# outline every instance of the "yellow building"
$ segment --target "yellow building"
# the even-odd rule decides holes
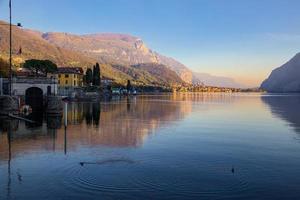
[[[83,86],[83,72],[82,68],[76,67],[59,67],[58,70],[57,74],[58,82],[59,86],[64,87],[79,87]]]

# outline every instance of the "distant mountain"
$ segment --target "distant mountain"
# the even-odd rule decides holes
[[[193,75],[193,82],[194,84],[201,83],[208,86],[224,87],[235,88],[243,88],[244,86],[238,83],[234,80],[231,78],[219,76],[214,76],[206,73],[202,73],[194,72]]]
[[[184,83],[184,82],[177,74],[177,73],[167,68],[165,65],[152,63],[143,63],[145,64],[141,64],[133,65],[132,67],[146,72],[152,75],[156,80],[156,82],[161,83],[164,85],[175,85],[179,83]]]
[[[166,85],[179,84],[183,83],[182,77],[186,82],[191,82],[191,72],[182,64],[170,58],[161,55],[147,48],[141,39],[132,36],[120,34],[103,34],[85,35],[81,36],[64,33],[44,33],[32,30],[13,27],[13,57],[14,63],[21,63],[30,58],[43,59],[49,59],[61,66],[79,66],[84,68],[91,67],[98,61],[101,65],[102,75],[115,79],[118,83],[125,83],[129,79],[142,84],[161,84]],[[9,48],[9,29],[5,26],[0,26],[0,57],[8,58]],[[22,54],[16,54],[22,47]],[[190,77],[188,77],[187,73],[190,73]]]
[[[118,82],[124,84],[129,79],[141,84],[157,84],[168,85],[180,84],[184,82],[189,83],[197,83],[202,82],[206,85],[225,87],[232,87],[236,88],[241,86],[232,79],[224,77],[218,77],[203,73],[194,73],[184,65],[172,58],[160,54],[148,48],[140,38],[134,36],[123,34],[104,33],[100,34],[77,35],[66,33],[55,33],[51,32],[45,33],[38,31],[13,27],[13,57],[14,63],[21,63],[30,58],[43,59],[49,59],[61,66],[79,66],[85,69],[92,66],[98,61],[101,65],[101,70],[103,75],[114,79]],[[0,56],[7,59],[9,47],[9,29],[5,26],[0,26]],[[16,54],[22,47],[22,55]]]
[[[261,88],[269,92],[300,92],[300,53],[296,54],[293,58],[283,65],[273,70],[268,78],[261,84]]]

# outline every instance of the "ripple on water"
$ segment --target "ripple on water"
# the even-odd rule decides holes
[[[244,192],[250,191],[250,186],[246,179],[243,175],[237,175],[228,173],[228,175],[220,177],[217,173],[196,174],[188,176],[181,175],[177,174],[170,174],[167,176],[164,175],[159,177],[160,172],[150,175],[139,177],[141,176],[135,176],[134,184],[142,190],[150,189],[154,192],[163,192],[170,195],[170,196],[177,197],[193,198],[198,197],[218,197],[229,194],[238,194]],[[200,178],[203,176],[205,179]]]
[[[238,170],[233,174],[230,169],[225,169],[221,167],[211,167],[213,168],[198,171],[193,169],[197,173],[192,174],[187,171],[180,171],[181,165],[178,170],[162,168],[154,168],[150,169],[143,164],[139,166],[139,162],[135,162],[131,160],[122,158],[115,158],[113,159],[102,160],[95,162],[85,162],[83,165],[78,163],[69,168],[64,170],[66,179],[64,183],[67,187],[78,194],[89,194],[94,195],[99,193],[104,194],[131,194],[131,195],[140,193],[151,194],[158,196],[162,194],[172,197],[191,198],[203,197],[209,198],[218,197],[235,196],[241,194],[245,195],[254,190],[248,182],[247,170]]]
[[[81,162],[76,165],[64,170],[67,174],[66,177],[68,177],[64,182],[66,187],[78,193],[86,192],[87,193],[113,193],[134,192],[139,189],[132,187],[133,184],[127,181],[125,182],[117,178],[117,174],[111,174],[113,173],[106,174],[107,170],[111,170],[116,171],[119,167],[123,171],[129,170],[131,165],[138,163],[126,158],[108,158],[110,159],[101,160],[93,162],[87,161]],[[129,173],[125,180],[132,180]]]

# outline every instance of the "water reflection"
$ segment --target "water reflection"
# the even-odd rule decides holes
[[[0,117],[0,131],[1,131],[0,133],[6,133],[10,130],[11,131],[17,131],[19,126],[19,120],[15,119],[13,119],[6,117]]]
[[[289,138],[296,134],[269,113],[267,103],[275,115],[290,122],[295,127],[299,127],[299,121],[294,119],[298,109],[299,100],[286,100],[266,99],[256,94],[176,94],[172,95],[152,96],[140,96],[136,98],[122,98],[115,101],[98,103],[70,103],[65,117],[45,117],[39,127],[31,127],[20,120],[0,119],[0,199],[94,199],[98,197],[106,199],[257,199],[265,197],[271,199],[298,199],[300,195],[298,191],[300,180],[300,147],[299,142]],[[156,134],[145,142],[146,137]],[[68,126],[64,126],[66,118]]]
[[[11,173],[11,168],[12,150],[12,133],[18,129],[18,120],[12,120],[8,118],[5,117],[3,118],[4,117],[0,118],[0,129],[2,132],[6,132],[7,137],[5,138],[7,142],[7,151],[4,153],[6,153],[7,167],[7,178],[6,193],[7,199],[10,199],[11,193],[11,184],[12,180]],[[0,156],[0,160],[1,162],[1,158]],[[0,137],[3,138],[4,140],[4,137]]]
[[[175,122],[184,118],[187,114],[191,112],[191,103],[186,104],[184,101],[170,101],[179,97],[168,96],[163,100],[168,102],[160,102],[147,98],[125,98],[118,101],[99,103],[69,103],[67,115],[68,119],[68,126],[67,128],[62,125],[64,118],[56,116],[45,117],[44,121],[40,121],[44,118],[37,114],[31,115],[30,119],[39,122],[35,124],[20,122],[17,120],[8,120],[9,124],[4,120],[0,120],[1,133],[7,133],[10,127],[11,133],[12,143],[16,144],[13,155],[14,156],[28,152],[50,151],[62,151],[66,153],[75,149],[81,146],[97,146],[101,145],[113,147],[133,147],[140,146],[148,135],[153,133],[156,129]],[[0,140],[0,160],[5,158],[7,154],[3,153],[7,151],[7,143],[6,134],[2,134]]]
[[[46,121],[47,119],[47,128],[51,130],[56,130],[61,128],[62,124],[62,116],[47,116]]]
[[[93,119],[93,123],[97,126],[99,125],[100,115],[100,105],[99,103],[95,103],[92,105],[93,109],[92,113]]]
[[[28,122],[26,122],[26,127],[29,128],[34,128],[42,126],[44,118],[43,113],[42,111],[37,111],[33,112],[26,117],[28,119],[32,121],[34,121],[34,123]]]
[[[266,95],[261,97],[262,101],[268,105],[272,113],[273,114],[278,117],[288,122],[290,126],[292,126],[299,134],[300,132],[300,96],[298,95],[282,95],[274,96],[275,95],[270,96]]]

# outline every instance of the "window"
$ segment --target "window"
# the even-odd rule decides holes
[[[76,80],[74,80],[74,86],[76,86]]]
[[[65,74],[65,78],[69,78],[69,74]]]
[[[60,84],[60,80],[58,80],[58,84]]]
[[[58,77],[61,78],[61,75],[59,73]]]
[[[66,80],[65,82],[66,86],[68,84],[68,80]]]

